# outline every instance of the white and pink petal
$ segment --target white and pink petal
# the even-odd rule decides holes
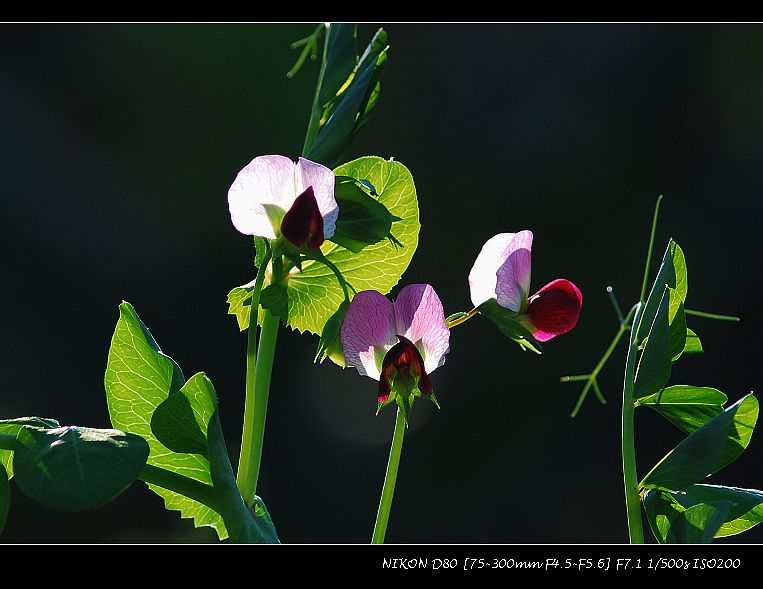
[[[450,332],[445,319],[442,303],[434,289],[429,284],[412,284],[403,288],[396,299],[394,305],[396,324],[396,334],[403,336],[415,344],[424,360],[424,367],[427,373],[431,373],[445,362],[445,356],[449,351],[449,338]]]
[[[360,374],[379,380],[384,353],[398,342],[395,332],[395,323],[394,306],[389,300],[378,292],[369,290],[357,293],[350,303],[340,334],[345,358],[348,364],[356,368]]]

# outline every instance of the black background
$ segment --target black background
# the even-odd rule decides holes
[[[581,387],[559,383],[559,376],[591,370],[618,327],[604,288],[611,283],[625,308],[638,296],[652,209],[656,196],[665,194],[657,238],[657,259],[672,235],[684,249],[689,269],[689,307],[742,316],[739,325],[689,318],[707,353],[680,360],[670,382],[715,386],[736,400],[759,384],[760,196],[763,185],[763,29],[757,25],[421,25],[386,24],[391,47],[380,103],[346,159],[367,155],[393,156],[413,171],[422,220],[419,249],[401,284],[426,281],[436,287],[448,313],[469,308],[467,274],[482,244],[496,232],[533,230],[533,291],[556,277],[572,279],[584,293],[583,313],[576,330],[545,345],[543,357],[523,353],[481,317],[453,330],[447,363],[432,376],[442,410],[418,403],[406,439],[387,541],[419,543],[617,543],[627,541],[619,449],[619,402],[625,348],[619,348],[599,381],[610,402],[602,407],[591,397],[576,420],[568,417]],[[0,26],[0,245],[3,251],[0,416],[45,415],[67,424],[109,427],[102,377],[120,300],[132,302],[163,348],[190,374],[203,369],[216,384],[230,453],[237,457],[243,405],[245,336],[226,312],[226,292],[252,278],[250,240],[233,230],[227,209],[226,190],[240,168],[260,153],[300,154],[318,67],[311,62],[291,81],[284,76],[298,55],[288,44],[312,31],[314,25],[59,25]],[[279,336],[260,487],[284,543],[362,543],[370,539],[394,420],[393,409],[375,416],[375,382],[329,364],[312,365],[316,338],[283,330]],[[106,508],[79,514],[61,513],[35,504],[15,490],[3,542],[213,542],[216,535],[162,509],[162,501],[138,482]],[[679,430],[643,409],[637,416],[637,451],[641,476],[682,438]],[[763,488],[763,444],[754,436],[748,452],[710,481],[745,487]],[[729,541],[759,542],[763,533],[757,529]],[[363,44],[379,25],[364,24],[358,32]]]

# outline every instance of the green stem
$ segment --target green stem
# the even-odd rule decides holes
[[[618,321],[622,324],[625,320],[622,313],[620,306],[614,294],[612,286],[607,286],[606,290],[617,315]]]
[[[640,297],[639,296],[639,301],[643,303],[645,298],[652,255],[656,229],[659,213],[660,204],[663,197],[660,195],[657,200],[655,206],[651,231],[647,256]]]
[[[253,480],[257,477],[251,473],[254,433],[255,411],[255,385],[257,354],[257,322],[260,296],[267,267],[270,260],[271,253],[269,250],[259,266],[252,294],[247,343],[246,374],[246,390],[241,449],[237,474],[237,482],[243,498],[254,497],[255,489],[251,487]]]
[[[480,312],[475,308],[470,311],[464,315],[448,323],[447,327],[450,329],[463,323],[467,321]]]
[[[254,424],[252,449],[250,454],[249,483],[246,488],[246,494],[241,493],[247,505],[251,507],[254,503],[260,469],[269,394],[273,363],[280,319],[269,311],[265,310],[263,316],[263,320],[256,367]]]
[[[395,426],[386,473],[375,525],[372,538],[372,544],[383,544],[385,537],[392,502],[394,495],[396,481],[405,430],[406,426],[403,412],[398,408],[396,417]]]
[[[633,396],[637,351],[636,331],[633,330],[629,343],[623,389],[622,422],[622,454],[624,487],[630,543],[635,544],[644,544],[644,539],[635,455],[634,418],[635,406]],[[634,325],[638,324],[643,305],[639,302],[634,321]]]
[[[611,356],[623,335],[631,326],[630,321],[636,311],[638,303],[631,308],[626,316],[621,323],[618,330],[606,351],[594,368],[591,373],[587,375],[571,376],[562,377],[560,382],[568,382],[586,380],[587,382],[571,414],[573,418],[577,415],[590,389],[594,384],[597,377]],[[603,398],[597,384],[595,388],[596,394],[602,402]]]
[[[711,319],[717,320],[738,322],[740,319],[739,317],[707,313],[708,312],[697,311],[688,309],[684,309],[685,314],[690,315]]]
[[[327,29],[325,33],[321,67],[312,104],[309,122],[302,151],[302,156],[306,156],[311,148],[318,133],[321,113],[322,109],[319,103],[320,94],[327,64],[327,54],[331,32],[331,27],[327,24]]]
[[[15,435],[7,434],[0,434],[0,450],[15,450],[17,442],[17,439]]]
[[[214,510],[218,509],[214,487],[180,474],[146,464],[138,477],[138,479],[150,484],[158,486],[183,495],[207,506]]]

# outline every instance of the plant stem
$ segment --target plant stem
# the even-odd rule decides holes
[[[386,473],[372,538],[372,544],[383,544],[384,542],[392,502],[394,494],[397,475],[406,425],[404,415],[398,407],[396,418],[394,431]]]
[[[478,309],[476,308],[470,311],[464,315],[448,323],[447,328],[451,328],[461,324],[467,321],[479,313]]]
[[[684,309],[685,314],[690,315],[711,319],[717,320],[738,322],[741,318],[734,316],[730,316],[715,314],[687,309]]]
[[[660,195],[657,200],[655,206],[647,256],[640,297],[639,296],[639,301],[643,303],[646,291],[650,267],[656,229],[659,213],[660,204],[663,197]]]
[[[594,368],[591,373],[587,375],[571,376],[562,377],[560,382],[569,382],[586,380],[587,382],[571,414],[573,418],[577,415],[591,387],[595,385],[595,390],[600,400],[604,400],[601,392],[594,383],[598,375],[605,365],[615,349],[623,335],[630,327],[630,321],[634,314],[638,304],[632,307],[621,323],[618,330],[606,351]]]
[[[634,329],[629,340],[629,344],[623,388],[622,423],[622,454],[624,487],[630,543],[635,544],[644,544],[644,538],[639,496],[635,452],[634,423],[634,415],[635,407],[633,397],[637,351],[636,330]],[[638,303],[633,325],[638,324],[643,307],[643,303]]]
[[[319,103],[320,94],[327,63],[327,54],[330,38],[332,32],[330,24],[326,27],[321,63],[321,67],[312,104],[309,122],[302,151],[302,156],[307,156],[313,144],[318,133],[321,113],[321,105]]]
[[[190,498],[211,508],[217,511],[217,501],[214,488],[204,483],[165,469],[146,464],[138,477],[138,479],[150,484],[158,486],[178,493]]]
[[[251,487],[257,476],[252,474],[251,469],[253,467],[252,458],[254,435],[255,409],[255,386],[257,354],[257,323],[260,295],[266,271],[271,255],[270,250],[259,266],[252,295],[247,343],[246,374],[246,390],[241,449],[237,474],[237,482],[241,493],[248,505],[250,505],[248,498],[253,500],[256,489]]]
[[[254,425],[252,450],[250,456],[250,483],[247,487],[247,495],[242,494],[247,505],[251,507],[254,503],[260,469],[269,394],[273,363],[280,319],[269,311],[264,311],[256,368]]]

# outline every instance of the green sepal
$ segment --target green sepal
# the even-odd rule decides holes
[[[254,236],[255,252],[255,260],[254,262],[255,266],[259,268],[263,262],[264,259],[270,249],[270,244],[269,240],[258,236]]]
[[[538,354],[541,354],[541,347],[530,331],[521,323],[519,314],[510,310],[500,306],[495,299],[490,299],[478,307],[480,313],[492,321],[505,336],[518,343],[522,349],[528,349]]]
[[[340,334],[341,328],[346,314],[349,307],[349,300],[345,300],[340,305],[336,312],[332,315],[326,323],[320,338],[314,361],[314,363],[322,363],[327,357],[331,357],[333,361],[341,366],[346,366],[346,361],[344,357]],[[340,365],[340,356],[342,362]]]

